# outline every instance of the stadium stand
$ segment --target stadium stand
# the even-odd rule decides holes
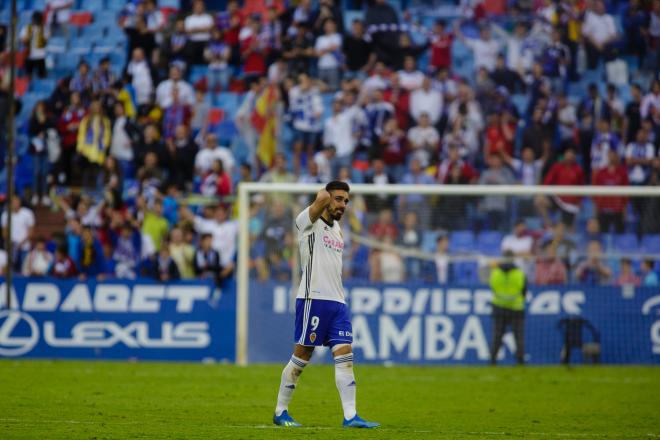
[[[18,246],[16,269],[38,235],[75,259],[79,271],[91,276],[133,276],[150,273],[154,255],[168,245],[183,274],[191,275],[189,256],[201,233],[225,228],[238,182],[248,180],[314,183],[340,175],[355,183],[374,182],[376,162],[384,161],[389,183],[405,182],[413,159],[418,159],[431,183],[489,183],[479,177],[495,175],[523,184],[585,184],[616,181],[620,185],[660,185],[660,11],[658,2],[507,1],[505,10],[492,10],[485,1],[375,1],[323,0],[291,6],[283,1],[142,1],[78,0],[56,11],[52,0],[20,0],[17,134],[18,160],[16,182],[26,210],[37,215],[28,237],[12,237]],[[574,222],[566,222],[572,241],[585,243],[591,219],[601,228],[606,253],[634,255],[637,266],[642,254],[660,254],[657,201],[620,201],[613,221],[586,198]],[[435,203],[431,223],[425,224],[419,249],[434,253],[438,233],[448,234],[450,252],[498,257],[507,227],[500,228],[480,209],[482,201],[467,201],[461,230],[435,221],[447,206]],[[558,219],[535,209],[526,219],[536,254]],[[255,249],[269,238],[264,224],[272,214],[270,204],[255,206]],[[8,73],[7,40],[0,41],[0,110],[6,111]],[[478,280],[478,264],[464,261],[451,268],[454,280]],[[394,223],[402,223],[405,214],[395,204],[377,207],[362,218],[367,232],[382,208],[393,209]],[[567,150],[575,150],[582,179],[572,180],[563,161]],[[99,264],[83,266],[79,258],[83,247],[96,246]],[[353,268],[377,254],[355,244]],[[0,25],[7,29],[10,1],[0,1]],[[231,276],[234,254],[224,256],[223,276]],[[122,239],[123,231],[141,237],[135,249]],[[377,280],[364,264],[351,275]],[[499,158],[510,171],[493,173],[492,161]],[[93,240],[83,243],[80,226],[91,228]],[[221,254],[236,243],[214,242]],[[434,279],[435,266],[424,265],[425,277]],[[285,213],[289,221],[297,208],[292,203]],[[47,68],[42,78],[36,65],[42,61]],[[531,162],[523,162],[526,148],[532,150]],[[255,250],[254,261],[271,257]],[[432,119],[430,125],[422,126],[422,113]],[[621,165],[610,165],[610,149]],[[35,11],[44,19],[35,23]],[[450,156],[455,146],[460,157]]]

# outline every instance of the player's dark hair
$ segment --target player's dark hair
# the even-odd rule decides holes
[[[348,192],[350,192],[350,188],[348,184],[346,182],[340,181],[331,181],[326,185],[325,189],[329,192],[333,191],[334,190],[342,190]]]

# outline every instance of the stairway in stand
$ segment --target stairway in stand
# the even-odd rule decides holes
[[[36,222],[34,233],[34,237],[42,236],[49,240],[60,234],[64,234],[66,223],[64,212],[61,210],[53,210],[52,208],[43,206],[37,206],[33,208]]]

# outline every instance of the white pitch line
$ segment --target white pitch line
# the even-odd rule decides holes
[[[443,431],[421,430],[408,430],[408,432],[433,434],[442,435],[463,435],[486,436],[528,436],[551,437],[605,438],[613,436],[609,433],[574,433],[532,432],[478,431]],[[80,420],[56,419],[42,419],[28,420],[16,418],[0,418],[0,422],[20,424],[27,426],[34,424],[70,424],[93,425],[131,425],[144,424],[144,421],[102,421]],[[222,428],[237,429],[283,429],[306,430],[339,430],[343,427],[313,426],[304,426],[293,428],[285,428],[274,425],[260,424],[262,425],[218,425]],[[377,431],[391,431],[406,432],[406,429],[390,429],[386,427],[378,427]],[[617,434],[617,438],[640,438],[640,435],[635,435]],[[648,438],[660,438],[660,434],[652,433],[648,433],[641,436]]]

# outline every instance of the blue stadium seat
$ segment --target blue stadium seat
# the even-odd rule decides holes
[[[123,33],[111,32],[105,37],[100,40],[97,40],[94,46],[93,51],[94,53],[109,54],[114,52],[120,49],[122,53],[124,51],[123,46],[126,41],[126,39]]]
[[[423,234],[421,246],[423,251],[431,253],[435,252],[436,248],[438,233],[434,231],[425,231]]]
[[[111,28],[111,30],[115,32],[119,32],[119,29],[116,24],[117,20],[117,12],[113,10],[102,10],[94,14],[94,23],[99,26],[107,28]]]
[[[106,6],[107,6],[107,10],[118,12],[123,11],[127,4],[127,2],[118,1],[114,1],[110,0]]]
[[[76,70],[81,58],[80,56],[75,56],[72,54],[62,54],[57,57],[57,61],[56,66],[57,68],[62,70],[68,72],[68,74],[72,74]]]
[[[18,26],[19,31],[25,25],[29,24],[32,18],[33,11],[31,10],[20,10],[22,9],[17,7],[19,21]],[[24,8],[27,9],[29,8]]]
[[[89,55],[92,51],[92,42],[85,39],[81,38],[73,41],[69,50],[67,54],[82,55]]]
[[[56,53],[58,54],[65,53],[67,49],[67,40],[63,37],[54,36],[49,39],[46,46],[46,51],[49,53]]]
[[[127,56],[126,52],[127,51],[122,48],[121,50],[117,50],[113,52],[110,53],[111,64],[116,67],[122,69],[123,69],[127,62]]]
[[[637,253],[640,251],[636,235],[632,233],[625,233],[623,234],[617,234],[613,236],[612,247],[614,251],[624,253]]]
[[[94,40],[94,41],[103,39],[105,35],[105,27],[100,25],[94,24],[87,26],[82,28],[79,39]]]
[[[222,144],[227,145],[231,145],[235,137],[238,136],[238,131],[236,126],[232,120],[224,120],[218,124],[216,131],[219,140]]]
[[[364,20],[365,16],[364,11],[358,10],[346,10],[343,12],[344,16],[344,26],[347,31],[350,31],[352,22],[357,19]]]
[[[180,9],[181,5],[181,4],[180,0],[160,0],[159,3],[159,7],[164,7]]]
[[[28,92],[23,96],[22,101],[22,107],[18,119],[26,118],[29,117],[35,104],[42,98],[43,94],[34,92]]]
[[[92,13],[105,9],[104,0],[78,0],[76,3],[76,9],[83,9]],[[121,1],[117,3],[122,3]],[[112,3],[112,0],[109,2]]]
[[[500,251],[503,234],[499,232],[495,231],[484,231],[479,234],[478,239],[477,247],[480,253],[489,256],[495,256],[500,255]]]
[[[190,69],[189,82],[192,84],[207,76],[208,68],[208,66],[204,65],[193,65]]]
[[[514,104],[518,111],[521,116],[525,115],[528,104],[528,96],[524,94],[514,94],[512,95],[511,96],[511,100],[513,104]]]
[[[470,231],[455,231],[450,234],[449,239],[449,247],[452,252],[469,252],[475,250],[475,242],[473,233]]]
[[[648,254],[660,254],[660,234],[656,234],[652,235],[646,235],[642,237],[641,242],[641,252]]]
[[[42,79],[36,78],[31,81],[30,86],[31,91],[41,93],[52,93],[55,88],[56,84],[56,80],[52,79]]]
[[[476,262],[455,262],[451,266],[450,282],[461,285],[473,284],[478,282],[478,266]]]
[[[218,96],[217,107],[221,108],[225,113],[225,120],[233,120],[234,117],[240,105],[240,97],[238,94],[230,92],[221,92]]]

